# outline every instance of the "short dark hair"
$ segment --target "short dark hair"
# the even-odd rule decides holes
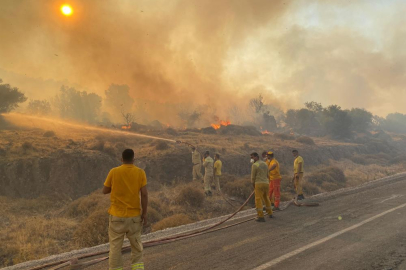
[[[220,158],[220,155],[218,153],[214,155],[217,156],[215,157]]]
[[[258,153],[254,152],[250,154],[252,155],[250,156],[259,157]]]
[[[274,154],[267,154],[268,157],[269,155],[272,159],[274,156]]]
[[[263,151],[262,154],[263,155],[267,155],[267,151]]]
[[[123,161],[128,162],[129,162],[133,161],[134,157],[134,151],[131,149],[125,149],[122,153],[122,157]]]
[[[205,151],[204,155],[205,154],[206,155],[210,155],[210,152],[209,151]]]
[[[298,150],[294,149],[296,150],[292,150],[292,153],[298,153]]]

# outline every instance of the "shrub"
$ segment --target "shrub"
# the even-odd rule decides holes
[[[306,194],[311,195],[319,194],[321,192],[319,187],[313,183],[308,182],[304,182],[306,183],[303,183],[303,190]]]
[[[43,137],[55,137],[56,135],[54,131],[46,131],[43,135]]]
[[[274,133],[274,138],[282,140],[295,140],[295,137],[293,135],[282,133]]]
[[[102,140],[98,140],[96,141],[91,145],[89,149],[92,150],[94,150],[103,151],[105,143],[106,142]]]
[[[167,128],[166,131],[166,133],[170,135],[177,136],[178,134],[178,133],[175,129],[171,128]]]
[[[169,148],[169,146],[165,141],[162,141],[158,142],[156,146],[156,150],[165,150]]]
[[[186,186],[181,189],[179,194],[178,195],[175,200],[177,204],[186,204],[195,207],[199,207],[203,204],[204,200],[205,199],[203,194],[200,189],[190,186]]]
[[[249,180],[245,179],[240,179],[242,180],[237,180],[233,182],[227,182],[223,187],[223,191],[230,196],[234,196],[245,200],[250,196],[253,190],[252,184]]]
[[[296,141],[303,144],[311,145],[315,145],[314,140],[311,138],[306,136],[302,136],[298,138],[297,137]]]
[[[22,149],[25,151],[33,149],[33,144],[30,142],[24,142],[22,145]]]
[[[89,247],[109,242],[108,241],[108,226],[109,222],[108,217],[108,213],[104,209],[100,209],[94,212],[79,225],[77,229],[74,233],[74,237],[80,247]]]
[[[332,191],[333,190],[344,187],[346,182],[346,178],[342,170],[336,167],[331,166],[317,171],[309,175],[308,180],[309,183],[312,183],[328,191]],[[325,183],[330,183],[328,184]]]
[[[163,218],[161,214],[158,211],[151,207],[148,207],[148,211],[147,215],[148,219],[148,223],[154,223],[159,222]]]
[[[154,225],[152,227],[152,231],[156,231],[161,230],[168,228],[175,227],[191,223],[192,221],[187,215],[183,214],[175,214],[175,215],[165,218],[158,222]]]

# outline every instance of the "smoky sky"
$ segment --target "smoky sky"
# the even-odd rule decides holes
[[[361,107],[383,116],[394,111],[406,113],[404,102],[406,95],[405,85],[406,55],[405,4],[400,1],[297,1],[242,0],[192,1],[188,0],[170,1],[135,1],[131,0],[109,1],[89,0],[85,1],[17,0],[2,0],[0,4],[0,68],[6,72],[46,81],[62,81],[102,95],[111,83],[129,85],[133,99],[140,101],[158,118],[164,119],[169,117],[168,108],[193,107],[227,118],[231,107],[246,104],[248,99],[262,93],[267,101],[285,109],[301,107],[304,102],[314,100],[325,104],[338,104],[344,108]],[[25,89],[28,93],[43,97],[51,88],[34,84],[32,89]],[[64,17],[58,10],[63,3],[69,3],[75,11],[71,17]],[[15,77],[11,83],[18,87],[19,79]],[[31,86],[21,81],[25,88]]]

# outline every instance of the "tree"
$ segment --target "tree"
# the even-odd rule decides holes
[[[355,131],[362,132],[366,132],[371,125],[372,125],[372,121],[373,115],[369,112],[364,109],[356,108],[352,108],[348,113],[350,117],[352,122],[351,129]]]
[[[260,95],[256,98],[251,99],[249,103],[250,107],[257,113],[261,113],[264,105],[263,101],[263,97],[262,94],[258,94]]]
[[[96,94],[92,93],[88,93],[85,91],[82,92],[78,91],[74,88],[69,88],[62,86],[58,95],[54,99],[55,106],[59,109],[60,116],[63,118],[71,119],[93,123],[97,122],[100,113],[102,98]]]
[[[406,114],[398,113],[390,113],[392,114],[388,114],[385,120],[382,124],[382,127],[386,130],[392,132],[402,133],[406,133]]]
[[[323,107],[321,103],[318,103],[314,101],[310,101],[312,102],[305,102],[305,107],[310,111],[317,113],[321,112],[323,109]]]
[[[122,116],[124,119],[126,123],[126,126],[129,127],[130,127],[133,122],[134,122],[136,118],[134,114],[130,113],[126,113],[122,112]]]
[[[127,112],[132,111],[132,106],[133,108],[134,101],[129,94],[129,89],[130,89],[128,85],[123,85],[111,84],[107,90],[105,92],[106,97],[105,101],[105,105],[107,106],[109,111],[112,112],[113,116],[117,117],[123,113],[121,112]]]
[[[334,137],[343,138],[349,137],[351,134],[351,126],[352,122],[349,114],[345,111],[341,110],[341,107],[337,105],[331,105],[322,111],[323,116],[323,125],[327,133],[334,136]]]
[[[51,104],[46,100],[33,100],[31,101],[30,101],[27,108],[27,112],[32,115],[49,115],[51,112]]]
[[[0,78],[0,113],[7,113],[17,108],[19,103],[24,103],[27,99],[24,94],[20,92],[18,88],[14,87],[12,87],[8,84],[2,84],[3,81]]]

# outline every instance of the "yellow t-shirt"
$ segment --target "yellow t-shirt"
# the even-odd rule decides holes
[[[108,211],[110,215],[118,217],[134,217],[139,216],[141,212],[140,189],[147,184],[147,181],[145,171],[131,164],[124,164],[115,168],[110,171],[104,184],[107,187],[111,187],[111,192],[110,197],[111,205]]]
[[[221,160],[216,160],[214,163],[214,168],[215,172],[214,172],[216,176],[221,176],[222,163]]]
[[[300,156],[299,156],[295,159],[294,164],[294,173],[299,173],[303,173],[304,171],[304,161],[302,157]],[[299,163],[302,163],[301,170],[300,172],[298,171],[299,169]]]
[[[279,163],[276,159],[272,159],[272,162],[271,160],[268,166],[268,170],[269,169],[273,166],[276,165],[275,169],[274,169],[271,171],[269,171],[269,180],[281,179],[280,171],[279,167]]]

